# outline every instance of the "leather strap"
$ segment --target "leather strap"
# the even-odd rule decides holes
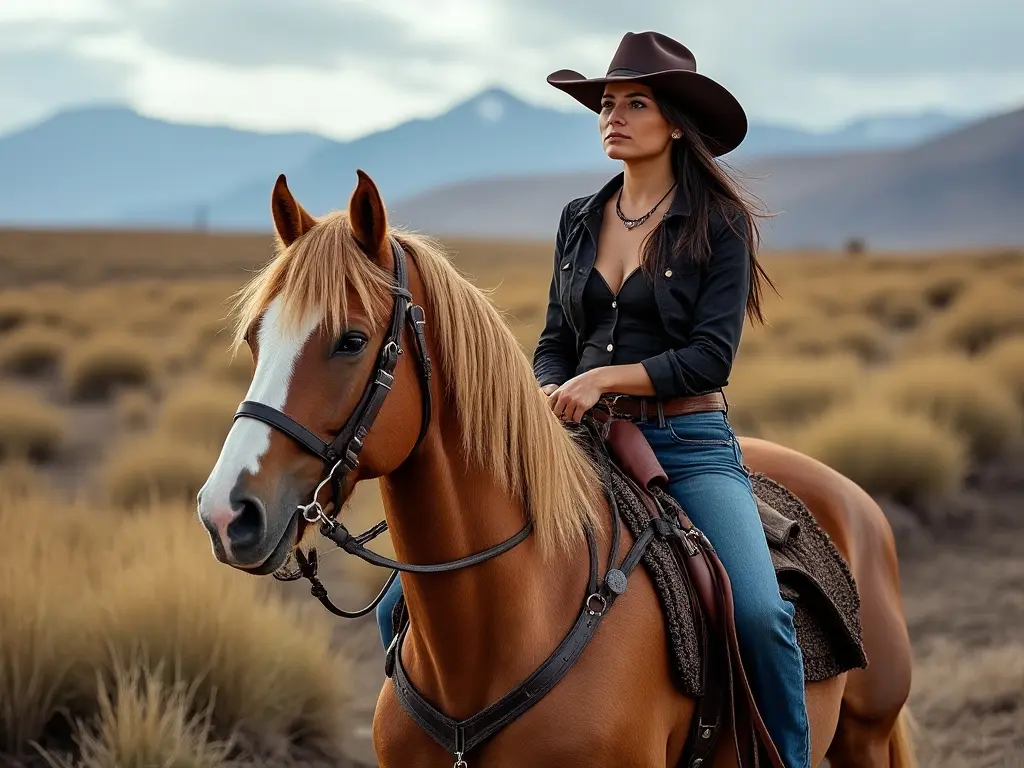
[[[341,522],[333,520],[333,528],[322,523],[321,532],[343,550],[375,566],[390,568],[399,571],[424,574],[448,572],[473,566],[493,558],[510,550],[527,538],[533,529],[533,521],[529,519],[518,532],[504,541],[485,550],[452,561],[430,564],[417,564],[403,563],[381,555],[365,548],[359,537],[352,536]]]
[[[409,626],[408,622],[396,637],[389,654],[392,658],[390,671],[396,697],[408,714],[440,745],[454,755],[464,755],[520,716],[539,701],[565,677],[594,636],[602,620],[618,596],[624,592],[627,578],[635,568],[656,532],[655,526],[649,525],[634,543],[619,569],[608,571],[602,590],[587,595],[574,625],[559,645],[533,674],[492,705],[463,720],[454,720],[435,707],[419,693],[409,679],[401,657],[401,646]],[[596,561],[596,550],[590,547],[590,560]]]

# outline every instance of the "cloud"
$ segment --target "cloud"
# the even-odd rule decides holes
[[[411,53],[441,57],[447,54],[446,50],[418,37],[413,29],[399,16],[389,14],[384,4],[337,0],[108,0],[109,7],[127,31],[137,35],[146,43],[170,55],[244,68],[272,68],[278,66],[317,68],[336,66],[355,56],[368,55],[376,57],[403,56]]]
[[[588,75],[604,73],[623,32],[656,29],[679,39],[694,51],[700,71],[720,81],[738,96],[753,120],[775,120],[822,128],[869,112],[938,109],[967,113],[1016,107],[1024,100],[1024,48],[1018,44],[1017,30],[1024,28],[1024,4],[1017,0],[978,0],[969,8],[959,0],[935,0],[923,10],[918,0],[868,0],[837,2],[814,0],[720,0],[704,3],[652,0],[641,3],[606,0],[52,0],[2,0],[0,8],[0,122],[68,103],[124,97],[151,114],[190,121],[229,123],[263,129],[306,128],[345,138],[439,111],[487,86],[502,86],[527,99],[563,109],[582,109],[544,82],[550,71],[568,67]]]
[[[109,31],[109,27],[100,21],[81,20],[70,23],[30,20],[5,21],[0,27],[0,101],[3,105],[3,128],[27,123],[42,118],[56,109],[96,102],[122,101],[128,96],[131,68],[124,63],[97,58],[83,49],[88,40]]]

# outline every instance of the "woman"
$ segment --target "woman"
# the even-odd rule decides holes
[[[756,258],[756,227],[752,215],[714,158],[734,149],[747,134],[744,109],[725,88],[695,71],[694,57],[685,46],[659,33],[625,34],[604,78],[587,79],[570,69],[552,73],[547,81],[597,113],[605,154],[623,163],[623,171],[591,196],[574,199],[563,208],[558,228],[545,326],[536,347],[533,369],[553,412],[563,420],[576,421],[603,399],[611,399],[616,413],[630,415],[647,438],[670,480],[668,489],[713,544],[731,579],[739,640],[761,714],[787,768],[809,768],[810,746],[801,651],[796,642],[792,604],[782,599],[736,436],[728,421],[722,388],[727,384],[746,313],[760,322],[761,279],[768,280]],[[392,640],[391,610],[401,591],[398,579],[376,613],[385,647]]]
[[[731,578],[739,639],[759,709],[786,767],[807,768],[811,759],[802,659],[796,640],[792,605],[781,597],[739,444],[729,422],[724,394],[746,315],[761,322],[761,280],[768,280],[756,258],[756,226],[751,212],[714,158],[737,147],[748,129],[743,109],[726,89],[696,71],[694,58],[686,47],[661,33],[625,34],[604,78],[587,79],[567,69],[551,74],[547,81],[597,113],[605,154],[623,163],[623,171],[593,195],[570,201],[563,210],[558,230],[546,322],[534,355],[534,373],[555,415],[574,422],[603,399],[638,423],[670,479],[668,490],[711,541]]]

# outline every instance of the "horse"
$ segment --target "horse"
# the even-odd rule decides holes
[[[548,409],[526,355],[490,298],[457,270],[435,239],[391,226],[377,184],[361,169],[346,208],[315,218],[294,198],[282,174],[270,194],[277,253],[233,296],[234,351],[249,346],[255,363],[251,384],[196,504],[217,561],[250,574],[291,578],[314,573],[317,532],[378,565],[400,564],[408,622],[398,654],[405,681],[444,723],[459,723],[499,701],[550,660],[588,611],[602,626],[541,693],[519,696],[525,703],[467,754],[465,741],[448,744],[400,700],[400,688],[385,681],[377,701],[371,735],[380,766],[507,766],[681,766],[697,704],[671,681],[665,628],[650,575],[640,566],[629,575],[629,587],[606,612],[591,599],[580,614],[580,597],[589,591],[588,554],[608,558],[621,538],[623,548],[637,543],[627,530],[614,529],[600,475],[579,441]],[[915,765],[910,709],[911,647],[901,601],[895,540],[880,507],[854,482],[810,457],[768,440],[740,437],[746,464],[783,485],[803,501],[846,560],[860,593],[866,667],[806,685],[814,764],[902,768]],[[385,522],[364,536],[351,536],[339,521],[357,482],[376,480],[385,509]],[[397,561],[373,555],[362,544],[387,527]],[[727,739],[715,747],[714,766],[735,764]],[[331,607],[321,583],[318,598]]]

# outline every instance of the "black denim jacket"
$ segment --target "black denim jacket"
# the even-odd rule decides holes
[[[664,327],[673,341],[672,347],[642,362],[660,399],[709,392],[726,387],[740,339],[750,284],[751,270],[747,246],[720,215],[711,219],[709,237],[712,249],[707,265],[697,265],[681,255],[672,255],[654,280],[654,293]],[[585,328],[582,310],[582,292],[594,264],[604,205],[624,182],[621,172],[593,195],[572,200],[563,208],[556,236],[553,271],[544,328],[534,352],[533,369],[539,385],[562,384],[576,373]],[[677,238],[681,220],[689,214],[688,202],[678,193],[664,219],[668,237],[662,241],[672,244]]]

